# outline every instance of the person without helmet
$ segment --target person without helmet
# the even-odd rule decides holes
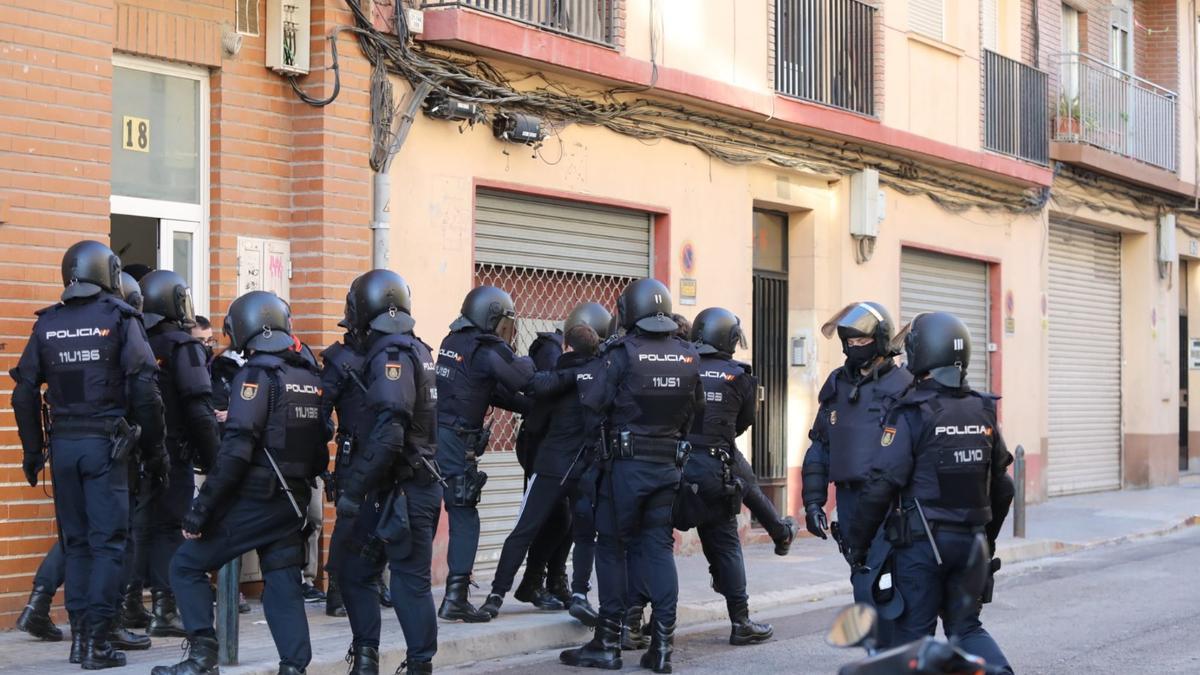
[[[909,371],[896,366],[893,357],[896,352],[891,343],[895,327],[890,314],[880,303],[856,302],[845,307],[821,327],[825,337],[837,336],[846,358],[844,365],[831,373],[818,395],[820,406],[809,435],[811,442],[803,463],[802,499],[805,505],[807,530],[825,540],[829,528],[825,513],[829,483],[835,483],[838,520],[835,538],[844,540],[845,529],[852,522],[860,491],[870,462],[878,447],[878,433],[884,412],[910,385],[912,377]],[[880,607],[880,638],[887,642],[894,607]],[[856,600],[876,604],[870,589],[856,587]],[[881,562],[889,554],[889,547],[884,543],[874,551]]]
[[[630,283],[618,300],[618,317],[627,334],[610,344],[592,374],[597,384],[581,392],[589,415],[589,429],[599,430],[606,451],[600,460],[603,467],[596,502],[597,549],[596,564],[599,584],[600,616],[593,639],[581,647],[562,652],[559,659],[567,665],[608,669],[621,669],[621,633],[627,602],[626,548],[639,554],[630,559],[631,574],[639,578],[653,605],[651,645],[640,661],[642,666],[658,672],[670,672],[679,584],[673,554],[672,508],[688,446],[684,438],[704,409],[704,393],[699,374],[699,356],[693,346],[674,335],[678,325],[671,319],[670,292],[660,281],[645,279]]]
[[[598,303],[583,303],[572,310],[564,324],[566,349],[552,369],[539,371],[529,386],[536,411],[540,411],[547,421],[547,427],[540,439],[518,522],[505,541],[490,593],[481,609],[494,617],[498,614],[505,595],[511,587],[521,560],[540,536],[550,539],[548,548],[555,549],[575,543],[574,577],[567,595],[572,615],[588,625],[595,625],[596,615],[587,598],[592,570],[595,533],[591,517],[572,523],[572,505],[578,497],[580,477],[591,463],[595,442],[584,435],[584,410],[578,392],[579,378],[590,364],[598,359],[599,343],[608,337],[611,314]],[[569,606],[559,603],[557,610]]]
[[[351,675],[374,675],[379,672],[380,602],[376,581],[386,563],[390,566],[393,607],[404,634],[408,657],[402,667],[409,674],[432,672],[432,660],[437,650],[437,620],[430,586],[433,542],[439,521],[443,490],[435,461],[435,442],[438,393],[434,362],[429,347],[413,334],[410,290],[403,278],[390,270],[376,269],[356,279],[351,289],[351,328],[364,349],[361,377],[362,414],[358,422],[358,444],[348,465],[340,469],[337,536],[340,540],[331,564],[336,572],[354,636],[348,657]]]
[[[188,638],[189,656],[180,664],[154,667],[152,675],[205,675],[217,672],[217,644],[213,621],[213,593],[207,573],[251,550],[257,551],[264,580],[263,603],[269,628],[280,656],[280,675],[302,674],[312,657],[301,585],[305,512],[315,479],[328,465],[327,434],[320,413],[320,381],[314,366],[297,350],[288,304],[270,292],[253,291],[235,299],[228,311],[232,348],[248,355],[247,365],[235,376],[228,415],[218,453],[203,486],[182,521],[184,541],[171,561],[171,580]]]
[[[95,241],[81,241],[67,249],[61,265],[64,288],[60,303],[39,311],[31,337],[11,374],[14,380],[12,405],[24,454],[22,468],[29,485],[36,486],[49,449],[55,460],[52,465],[55,509],[66,556],[66,604],[73,634],[85,637],[73,655],[87,670],[123,666],[126,657],[108,641],[115,624],[130,522],[128,462],[141,460],[157,481],[166,482],[170,464],[163,445],[162,400],[156,381],[156,364],[138,312],[122,300],[121,261],[107,246]],[[51,422],[51,429],[43,428],[42,384]]]
[[[900,511],[886,529],[895,545],[893,583],[903,600],[903,609],[895,622],[895,644],[903,644],[932,634],[941,614],[947,635],[966,651],[984,658],[989,665],[1010,670],[1002,651],[979,622],[981,603],[963,610],[950,606],[951,588],[965,572],[976,535],[985,534],[992,554],[1015,490],[1006,470],[1012,460],[997,425],[996,397],[970,390],[966,378],[971,352],[971,336],[963,321],[950,314],[938,312],[917,315],[902,336],[915,386],[889,411],[858,500],[858,510],[848,530],[846,558],[853,568],[861,568],[878,530],[899,499]]]
[[[470,291],[463,301],[460,317],[451,324],[451,332],[441,343],[437,356],[438,402],[437,458],[448,485],[444,493],[445,507],[449,518],[448,575],[445,595],[437,615],[443,619],[485,623],[492,617],[469,603],[468,591],[479,539],[480,523],[477,507],[487,475],[478,469],[479,458],[486,449],[490,429],[484,429],[484,418],[490,405],[525,414],[529,409],[529,401],[518,392],[529,383],[534,371],[529,358],[517,358],[510,345],[515,335],[515,305],[507,292],[493,286],[481,286]]]

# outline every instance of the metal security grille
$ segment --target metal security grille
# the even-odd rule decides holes
[[[984,49],[985,91],[985,123],[984,144],[987,149],[1014,156],[1044,165],[1049,162],[1049,125],[1047,100],[1048,90],[1048,78],[1046,73],[991,51]]]
[[[423,0],[421,7],[427,9],[458,6],[480,10],[539,27],[544,30],[568,35],[590,41],[607,44],[614,44],[617,13],[617,0]]]
[[[788,358],[787,312],[788,300],[786,276],[764,272],[755,272],[753,279],[753,367],[762,389],[755,423],[752,428],[753,450],[753,466],[764,487],[775,488],[767,493],[780,508],[786,504],[783,492],[787,476],[787,438],[786,419]]]
[[[858,0],[776,0],[776,89],[781,93],[869,115],[874,115],[874,29],[875,7]]]
[[[949,312],[962,320],[968,327],[972,340],[968,379],[970,386],[979,391],[990,391],[988,342],[990,338],[990,300],[987,264],[979,261],[909,248],[902,250],[901,267],[901,322],[906,323],[919,313],[937,311]]]
[[[1049,233],[1049,386],[1047,476],[1049,495],[1057,495],[1120,488],[1121,443],[1121,316],[1120,235],[1087,227],[1051,222]]]

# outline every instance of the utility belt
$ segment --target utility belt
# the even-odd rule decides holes
[[[835,481],[834,484],[838,490],[843,490],[857,492],[863,487],[864,483],[863,481]]]
[[[690,442],[682,440],[636,435],[628,431],[622,431],[609,435],[608,444],[613,457],[617,459],[631,459],[661,463],[673,464],[681,468],[686,461],[691,448]]]
[[[911,545],[913,541],[929,539],[925,521],[922,517],[920,510],[914,506],[905,506],[902,511],[898,509],[893,509],[885,522],[885,537],[894,547],[901,548]],[[928,520],[928,528],[935,535],[939,532],[949,532],[972,535],[985,532],[985,526],[934,520]]]
[[[125,461],[130,457],[140,440],[141,430],[138,425],[131,424],[123,417],[59,417],[54,419],[50,434],[65,437],[108,437],[112,442],[110,456],[113,461]]]
[[[482,428],[470,427],[460,424],[442,424],[441,426],[453,432],[464,444],[468,451],[468,455],[476,458],[485,452],[490,441],[491,433],[490,425]]]
[[[271,467],[252,465],[247,470],[241,482],[241,495],[257,499],[269,499],[289,491],[303,493],[307,490],[311,490],[311,484],[305,479],[285,477],[286,484],[281,484],[278,476]]]

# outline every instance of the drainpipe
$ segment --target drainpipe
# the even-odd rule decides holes
[[[390,187],[390,167],[394,158],[402,146],[415,120],[415,116],[433,87],[429,82],[422,82],[413,92],[403,114],[398,121],[387,157],[381,170],[373,173],[372,190],[372,217],[370,225],[372,232],[372,269],[385,269],[389,267],[390,220],[389,215]]]

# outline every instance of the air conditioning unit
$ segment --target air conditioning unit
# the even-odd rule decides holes
[[[311,36],[310,21],[310,0],[267,0],[266,49],[266,66],[279,74],[292,76],[307,75],[310,69],[310,40]]]

